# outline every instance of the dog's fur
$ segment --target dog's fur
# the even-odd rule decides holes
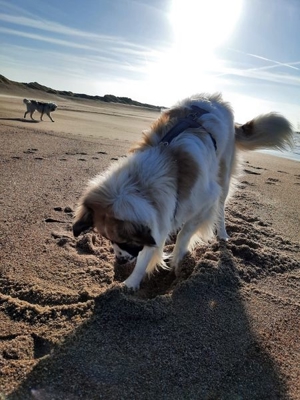
[[[285,118],[275,113],[259,116],[243,125],[235,124],[232,110],[229,104],[225,102],[220,94],[207,95],[201,94],[184,100],[162,114],[149,131],[144,133],[143,141],[137,145],[126,159],[120,160],[90,182],[78,205],[73,231],[75,236],[91,227],[95,227],[99,233],[112,241],[117,257],[123,257],[130,252],[128,245],[137,250],[137,260],[133,273],[124,281],[127,287],[137,289],[146,272],[151,273],[156,266],[166,266],[163,255],[164,245],[170,234],[179,232],[170,265],[178,272],[178,267],[185,254],[199,240],[208,240],[216,232],[220,239],[228,240],[225,226],[224,207],[233,177],[237,170],[237,150],[252,150],[264,147],[281,149],[292,143],[292,127]],[[176,122],[190,114],[192,105],[208,111],[197,120],[202,124],[199,128],[188,128],[166,145],[160,141]]]
[[[41,114],[40,119],[42,122],[42,118],[44,114],[48,115],[48,116],[53,123],[54,121],[52,118],[50,113],[56,110],[58,106],[54,103],[41,102],[34,100],[32,100],[24,99],[23,102],[26,106],[27,110],[24,114],[24,118],[26,118],[26,116],[29,112],[32,120],[34,120],[33,115],[34,112],[37,111]]]

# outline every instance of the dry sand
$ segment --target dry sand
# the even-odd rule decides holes
[[[1,211],[0,340],[0,398],[49,400],[106,399],[229,399],[300,399],[300,229],[299,200],[300,178],[299,163],[257,153],[245,155],[240,182],[235,195],[227,206],[227,223],[231,241],[198,247],[184,260],[180,277],[176,279],[171,271],[159,271],[135,293],[127,292],[120,284],[130,269],[115,266],[109,243],[90,232],[76,241],[71,234],[73,210],[87,180],[108,166],[111,160],[124,156],[131,145],[158,115],[154,112],[139,108],[89,102],[75,102],[54,98],[60,108],[53,114],[54,124],[45,115],[44,122],[23,121],[24,106],[20,97],[0,96]]]

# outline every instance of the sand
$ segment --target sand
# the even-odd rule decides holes
[[[140,108],[84,101],[72,102],[62,98],[46,97],[57,102],[59,109],[53,114],[54,124],[45,115],[44,122],[23,121],[24,106],[18,93],[0,97],[1,212],[0,235],[0,399],[66,400],[89,399],[229,399],[300,399],[300,224],[299,201],[300,178],[299,163],[259,153],[245,154],[236,194],[227,205],[227,227],[231,238],[227,243],[214,241],[210,245],[200,246],[185,258],[178,278],[170,271],[159,270],[151,279],[143,282],[140,290],[134,293],[124,289],[120,282],[130,273],[130,267],[116,266],[109,242],[91,232],[75,240],[71,231],[74,208],[87,180],[105,168],[114,160],[124,156],[131,145],[157,116],[156,112]],[[174,243],[169,243],[167,250],[172,250]]]

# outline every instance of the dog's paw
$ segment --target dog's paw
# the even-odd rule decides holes
[[[176,278],[187,279],[192,273],[196,265],[196,263],[195,259],[189,251],[188,251],[180,262],[176,267],[174,273],[175,271],[175,274]]]
[[[224,228],[220,229],[219,229],[217,233],[217,236],[218,240],[222,240],[227,241],[230,239],[230,236],[229,236]]]
[[[180,273],[180,265],[183,259],[188,252],[187,250],[186,250],[179,253],[178,252],[174,253],[171,259],[171,260],[170,264],[172,269],[174,269],[174,270],[176,277],[178,277]]]
[[[230,239],[229,235],[228,235],[226,230],[226,226],[224,222],[225,221],[220,221],[220,222],[217,228],[216,235],[218,239],[219,240],[228,241]]]
[[[139,289],[140,285],[140,281],[135,280],[137,279],[132,279],[131,276],[130,277],[126,279],[123,283],[128,289],[131,289],[135,291]]]
[[[225,234],[218,234],[217,237],[220,242],[220,240],[224,241],[227,241],[231,238],[230,237],[225,231]]]

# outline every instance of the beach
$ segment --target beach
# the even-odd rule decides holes
[[[116,266],[109,241],[94,233],[86,233],[76,240],[71,233],[75,208],[88,180],[109,166],[111,162],[125,156],[132,145],[160,114],[145,108],[83,100],[70,100],[45,93],[44,100],[57,102],[59,109],[52,114],[53,124],[45,114],[43,123],[35,113],[35,122],[23,119],[25,108],[21,100],[29,94],[7,92],[0,96],[1,221],[0,226],[0,399],[19,400],[136,399],[191,400],[300,399],[300,219],[299,203],[300,183],[300,162],[256,152],[244,154],[236,190],[226,207],[229,241],[198,246],[184,258],[178,278],[172,271],[159,270],[149,279],[145,279],[137,292],[127,291],[122,284],[132,267]],[[170,252],[175,244],[171,241],[165,249]]]

